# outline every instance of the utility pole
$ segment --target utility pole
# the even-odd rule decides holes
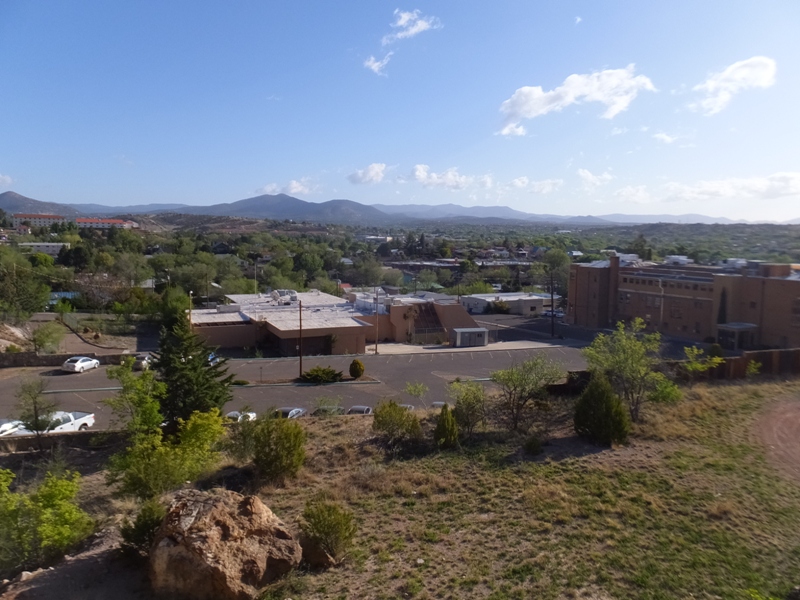
[[[257,272],[257,259],[254,259],[254,293],[258,293]]]
[[[379,317],[378,302],[378,298],[377,287],[375,293],[375,355],[378,356],[378,343],[379,329],[378,322]]]
[[[550,284],[551,306],[551,337],[554,338],[555,336],[555,317],[554,294],[554,277],[552,265],[549,270],[550,272]]]
[[[298,345],[299,367],[299,376],[301,377],[303,373],[303,361],[302,338],[302,302],[300,299],[299,304],[299,334]]]
[[[192,299],[193,291],[189,290],[189,319],[190,329],[193,329],[192,318]]]

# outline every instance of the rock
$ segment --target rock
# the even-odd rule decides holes
[[[302,557],[304,562],[313,569],[327,569],[336,565],[336,560],[316,543],[305,535],[301,535],[300,540],[300,544],[302,548]]]
[[[796,586],[788,593],[785,600],[800,600],[800,586]]]
[[[28,571],[23,571],[15,578],[14,582],[24,582],[29,580],[34,576],[32,572]]]
[[[281,520],[256,497],[223,490],[212,492],[185,490],[176,495],[156,535],[150,553],[150,579],[155,593],[166,598],[191,598],[195,600],[249,600],[257,597],[264,586],[299,565],[302,555],[301,547]]]

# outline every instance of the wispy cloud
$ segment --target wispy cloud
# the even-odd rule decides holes
[[[763,56],[756,56],[746,60],[733,63],[721,72],[713,74],[704,82],[695,86],[692,90],[706,94],[705,98],[689,105],[694,110],[701,111],[709,116],[719,113],[727,106],[735,95],[744,90],[755,88],[767,88],[775,84],[776,63],[773,59]]]
[[[440,173],[431,172],[429,165],[419,164],[414,167],[413,174],[413,178],[419,183],[426,187],[441,187],[452,190],[461,190],[466,188],[474,182],[475,178],[471,176],[463,175],[459,174],[458,169],[454,167],[446,170]]]
[[[500,132],[503,135],[524,135],[525,129],[519,123],[525,119],[532,119],[556,111],[560,111],[571,105],[586,102],[598,102],[606,105],[606,110],[601,117],[610,119],[626,109],[637,96],[640,91],[657,91],[650,79],[643,75],[634,75],[635,65],[631,64],[623,69],[610,69],[588,74],[573,74],[566,78],[562,85],[545,92],[541,86],[527,86],[517,89],[512,96],[501,104],[500,110],[506,117],[505,125]]]
[[[593,191],[598,187],[609,183],[614,177],[607,171],[598,175],[593,174],[586,169],[580,168],[582,169],[578,169],[577,173],[583,182],[584,186],[587,191]]]
[[[371,70],[378,75],[387,76],[383,71],[389,62],[394,52],[388,52],[382,60],[378,61],[374,56],[371,56],[362,64],[367,68]]]
[[[652,137],[657,140],[666,144],[670,144],[676,141],[679,138],[676,136],[672,136],[662,132],[660,132],[653,135]]]
[[[386,164],[382,163],[373,163],[364,169],[357,170],[346,177],[352,184],[359,184],[378,183],[382,181],[385,174]]]
[[[646,186],[641,185],[639,186],[626,186],[614,192],[614,197],[624,202],[638,204],[644,204],[653,202],[655,200],[647,190]]]
[[[575,19],[575,25],[577,25],[582,22],[582,18],[580,16],[576,16]]]
[[[667,195],[665,201],[678,201],[691,202],[726,199],[769,200],[792,196],[800,196],[800,172],[779,172],[765,177],[735,178],[716,180],[702,181],[689,185],[673,182],[666,184]]]
[[[13,179],[10,176],[6,175],[0,174],[0,186],[4,187],[8,187],[9,186],[13,183]]]
[[[437,17],[429,16],[423,16],[418,9],[410,12],[397,9],[394,12],[395,20],[391,25],[393,32],[386,35],[382,38],[382,44],[387,45],[395,42],[399,40],[413,37],[427,30],[438,29],[443,26]]]
[[[546,180],[532,181],[530,183],[529,188],[533,193],[544,194],[549,194],[559,189],[563,184],[563,179],[544,179]]]
[[[627,133],[628,129],[624,127],[613,127],[611,131],[611,135],[614,136],[621,135]]]
[[[272,183],[268,184],[256,192],[270,194],[277,194],[281,193],[291,195],[302,194],[304,195],[309,194],[315,191],[315,187],[310,182],[309,178],[303,178],[300,180],[290,180],[286,185],[282,186],[276,183]]]

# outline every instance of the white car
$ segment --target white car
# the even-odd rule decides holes
[[[23,428],[22,422],[18,420],[4,419],[0,419],[0,437],[12,435],[19,430]]]
[[[79,356],[70,358],[62,364],[61,369],[63,371],[70,372],[81,373],[87,370],[99,368],[100,364],[99,360],[87,357]]]
[[[226,416],[229,419],[239,422],[248,421],[252,421],[256,420],[257,416],[255,412],[249,412],[232,411],[226,414]]]

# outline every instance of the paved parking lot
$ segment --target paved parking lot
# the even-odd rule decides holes
[[[234,388],[234,399],[225,407],[226,411],[248,406],[260,414],[269,407],[288,406],[311,407],[318,396],[340,396],[345,407],[361,404],[374,406],[381,398],[395,397],[412,400],[402,392],[407,382],[416,381],[424,383],[430,388],[426,402],[445,399],[447,382],[457,379],[488,378],[491,372],[525,360],[534,355],[543,353],[567,370],[580,370],[586,366],[578,348],[540,343],[521,350],[516,345],[499,343],[481,351],[455,352],[440,350],[409,354],[379,354],[360,356],[366,367],[366,374],[380,381],[375,383],[336,384],[327,386],[261,385]],[[64,410],[92,411],[96,416],[96,428],[103,429],[110,426],[110,412],[101,401],[113,395],[116,382],[107,379],[105,367],[82,374],[63,374],[57,369],[17,369],[0,374],[0,418],[14,415],[16,401],[14,394],[24,376],[43,376],[47,381],[49,390]],[[237,378],[255,383],[294,378],[299,374],[299,362],[297,358],[283,359],[238,359],[229,361],[230,371]],[[346,373],[353,356],[326,356],[322,357],[303,357],[303,370],[317,365],[330,366]]]

